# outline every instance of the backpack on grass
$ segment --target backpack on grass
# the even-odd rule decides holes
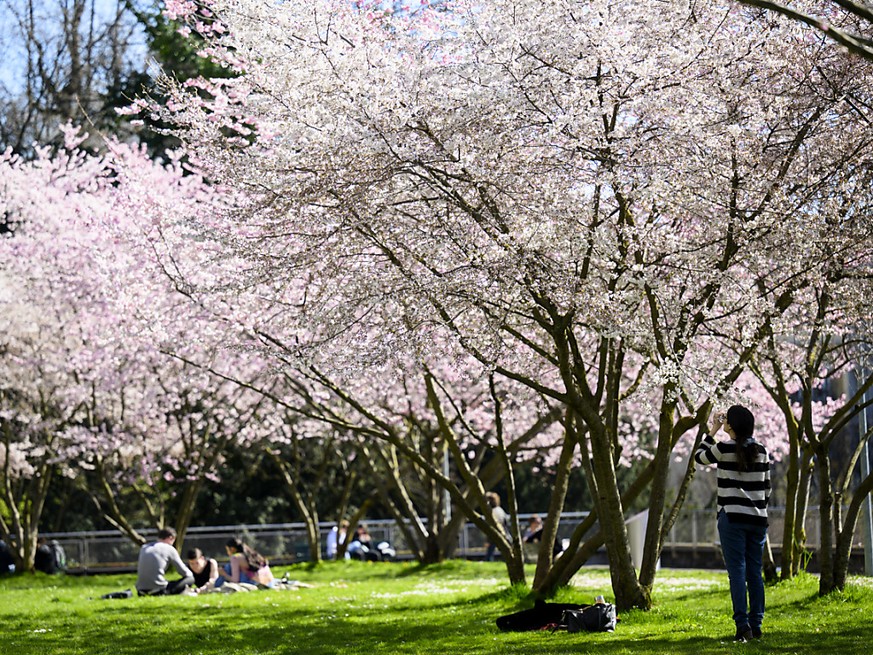
[[[560,629],[566,629],[569,633],[584,632],[611,632],[616,629],[617,617],[614,605],[607,603],[599,603],[579,609],[570,609],[564,610],[561,622]]]

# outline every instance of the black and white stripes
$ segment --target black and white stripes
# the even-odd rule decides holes
[[[717,464],[718,470],[718,510],[726,512],[728,519],[732,522],[741,522],[766,526],[768,522],[767,515],[767,508],[770,492],[770,473],[769,456],[764,446],[753,440],[754,456],[750,460],[747,472],[739,470],[737,459],[737,442],[716,442],[711,435],[707,435],[694,454],[696,462],[705,465]]]

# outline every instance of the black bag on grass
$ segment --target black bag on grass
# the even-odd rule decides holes
[[[132,598],[133,594],[131,590],[128,589],[123,591],[113,592],[108,593],[101,596],[101,599],[123,599]]]
[[[611,632],[615,630],[617,617],[614,605],[607,603],[599,603],[579,609],[569,609],[564,611],[561,621],[561,628],[566,627],[567,631],[571,633],[587,631],[592,632]]]
[[[500,617],[496,621],[497,627],[503,631],[533,631],[556,627],[561,625],[565,610],[580,610],[589,606],[567,603],[547,603],[541,600],[537,600],[533,608]]]

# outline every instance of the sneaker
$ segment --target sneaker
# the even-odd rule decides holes
[[[754,628],[754,626],[751,630],[753,639],[761,639],[762,637],[762,631],[760,627],[758,628]]]
[[[736,637],[735,635],[734,641],[742,643],[750,641],[753,637],[752,629],[748,626],[737,627]]]
[[[108,593],[101,596],[101,599],[123,599],[132,598],[132,590],[128,589],[123,591],[115,592]]]

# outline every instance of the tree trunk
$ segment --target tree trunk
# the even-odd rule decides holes
[[[551,494],[548,512],[543,525],[543,532],[539,547],[536,569],[532,586],[535,590],[541,586],[553,564],[553,553],[562,509],[565,503],[576,445],[575,431],[568,424],[560,457],[554,486]],[[573,420],[568,412],[568,421]]]
[[[583,543],[583,538],[598,522],[596,505],[594,510],[577,526],[572,535],[567,550],[553,562],[553,566],[541,583],[534,587],[534,591],[538,597],[552,596],[560,587],[567,585],[576,573],[604,543],[603,532],[599,531]],[[621,497],[623,505],[630,504],[646,489],[655,468],[650,462],[641,472]],[[587,442],[578,432],[576,436],[580,448],[586,480],[593,480]],[[597,485],[589,482],[589,488],[594,490]]]
[[[592,468],[597,487],[597,494],[594,495],[600,527],[604,537],[616,607],[621,611],[637,608],[650,609],[651,597],[639,583],[633,564],[622,504],[608,435],[598,427],[589,426],[592,445]]]
[[[774,558],[769,535],[766,539],[763,554],[763,573],[765,581],[770,582],[776,582],[779,578],[776,563]]]
[[[321,561],[321,544],[318,522],[318,514],[313,502],[308,502],[296,484],[288,465],[278,452],[268,449],[267,452],[276,464],[282,476],[286,489],[291,497],[294,504],[302,516],[305,527],[311,562],[316,563]]]
[[[800,554],[797,549],[795,540],[798,517],[800,485],[800,463],[799,446],[796,436],[791,436],[793,431],[789,430],[789,445],[786,498],[786,504],[782,538],[781,569],[781,579],[788,579],[796,575]]]
[[[854,493],[843,523],[837,538],[836,550],[834,559],[832,591],[842,591],[845,587],[855,530],[865,498],[873,491],[873,474],[869,474],[861,483]]]
[[[385,504],[393,516],[396,524],[417,561],[421,563],[434,563],[441,560],[440,552],[433,552],[433,540],[429,539],[431,533],[439,531],[440,527],[437,516],[432,511],[427,525],[422,522],[404,480],[395,448],[389,444],[375,444],[376,452],[375,457],[366,442],[361,442],[357,448],[373,470],[380,471],[379,478],[384,482],[377,490]],[[396,498],[390,493],[393,488]]]
[[[807,455],[808,450],[802,450],[800,462],[800,476],[794,521],[794,532],[792,546],[795,552],[794,563],[795,568],[792,575],[796,575],[800,570],[801,565],[805,565],[808,560],[807,541],[807,533],[805,525],[808,510],[810,489],[813,467],[811,454]]]
[[[174,526],[177,532],[175,547],[181,552],[183,548],[186,535],[190,524],[197,498],[202,487],[204,478],[200,477],[197,479],[186,483],[183,492],[181,501],[177,512]]]
[[[0,502],[4,503],[9,516],[8,522],[0,512],[0,536],[4,536],[18,572],[33,571],[40,522],[46,499],[55,474],[55,466],[49,462],[53,451],[53,444],[49,435],[45,435],[45,454],[39,461],[35,461],[33,475],[29,478],[13,478],[11,460],[13,433],[11,421],[0,420],[0,426],[4,455],[0,477],[2,484],[2,496]],[[41,415],[48,415],[44,406]]]
[[[43,461],[32,478],[25,481],[16,493],[10,480],[5,477],[4,501],[11,516],[11,526],[4,521],[1,526],[7,540],[8,547],[17,571],[22,572],[33,572],[39,532],[39,525],[46,498],[54,475],[54,467]]]
[[[95,473],[97,477],[97,486],[103,496],[103,500],[109,505],[105,509],[98,492],[85,482],[85,491],[91,496],[92,500],[106,520],[138,546],[144,545],[148,541],[134,526],[130,524],[127,518],[121,510],[106,476],[103,460],[99,457],[95,464]]]
[[[504,470],[504,477],[507,490],[507,501],[510,519],[509,551],[504,554],[511,584],[526,584],[523,547],[518,518],[518,508],[514,472],[511,459],[507,452],[502,420],[502,401],[496,390],[493,374],[489,379],[489,388],[494,405],[495,425],[497,448],[497,455],[501,460]]]
[[[338,527],[345,516],[346,516],[351,498],[352,492],[357,481],[357,473],[354,469],[348,470],[340,502],[335,519]],[[336,556],[338,560],[344,559],[349,541],[350,534],[347,533],[343,541],[337,543],[337,554]]]
[[[658,560],[660,556],[666,499],[666,490],[670,459],[673,447],[673,435],[675,403],[667,402],[666,398],[673,390],[669,385],[664,388],[659,420],[658,441],[654,461],[653,479],[651,485],[648,520],[645,537],[643,555],[639,575],[639,582],[648,595],[651,591],[655,577]]]
[[[832,591],[834,587],[833,548],[833,502],[834,502],[830,471],[830,461],[828,455],[827,448],[823,447],[817,452],[816,463],[818,472],[819,488],[820,527],[821,537],[819,552],[820,576],[819,594],[823,595]]]

